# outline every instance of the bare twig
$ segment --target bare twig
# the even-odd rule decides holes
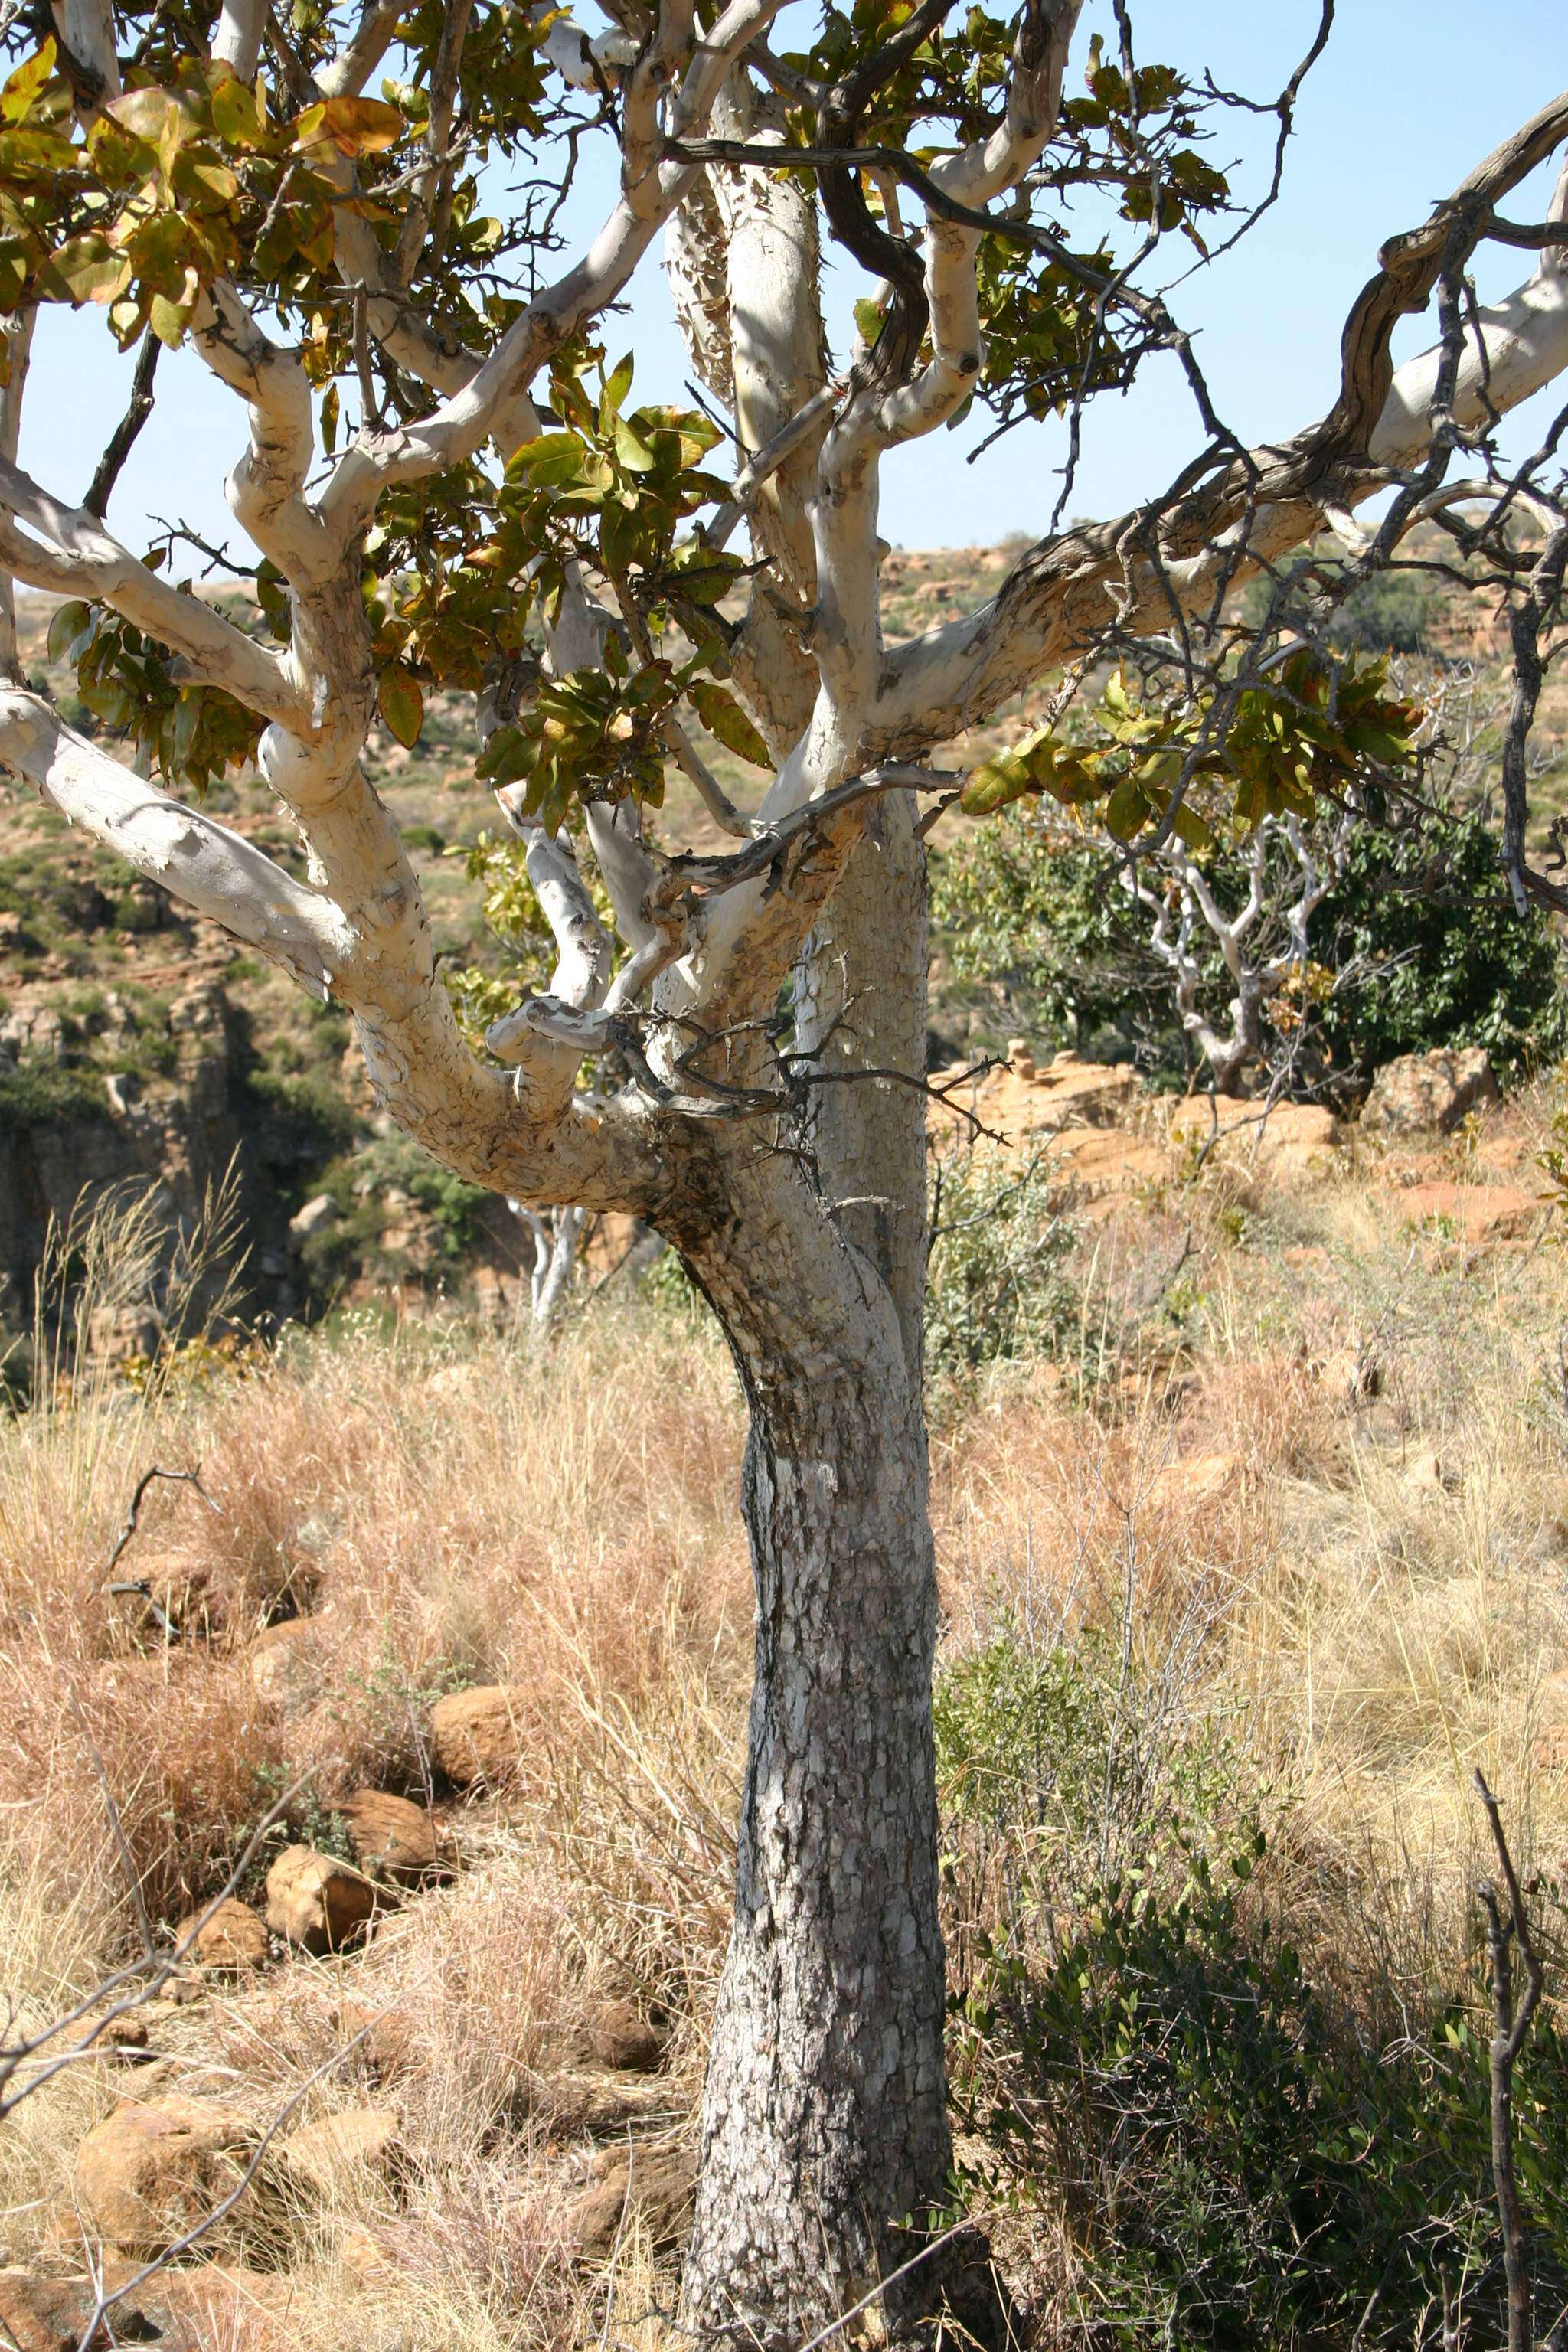
[[[1524,1899],[1502,1822],[1499,1802],[1478,1768],[1473,1778],[1486,1811],[1508,1900],[1508,1916],[1504,1918],[1495,1881],[1483,1879],[1477,1891],[1486,1915],[1495,2026],[1489,2050],[1492,2168],[1502,2242],[1508,2306],[1508,2352],[1532,2352],[1534,2338],[1529,2242],[1518,2186],[1514,2141],[1513,2080],[1515,2067],[1531,2028],[1543,1987],[1543,1971],[1531,1937]],[[1525,1973],[1524,1992],[1515,2003],[1515,1951]]]
[[[83,510],[100,519],[106,515],[108,502],[132,449],[152,413],[154,404],[153,382],[161,343],[150,331],[144,334],[135,369],[130,403],[103,452],[83,502]]]

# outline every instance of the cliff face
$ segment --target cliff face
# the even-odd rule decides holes
[[[353,1047],[329,1064],[289,1069],[258,1051],[253,1003],[210,975],[170,997],[32,980],[9,992],[0,1014],[0,1386],[27,1385],[27,1349],[38,1271],[105,1202],[139,1202],[134,1247],[87,1318],[88,1354],[101,1363],[133,1361],[191,1329],[193,1258],[205,1264],[195,1301],[226,1290],[240,1325],[265,1330],[341,1302],[410,1306],[458,1292],[480,1320],[503,1326],[526,1308],[531,1243],[503,1201],[460,1183],[375,1118]]]
[[[51,1220],[61,1232],[120,1188],[144,1198],[163,1265],[150,1268],[142,1297],[101,1311],[92,1339],[94,1351],[116,1357],[147,1352],[159,1335],[160,1275],[199,1230],[213,1201],[226,1189],[233,1203],[235,1233],[213,1274],[222,1276],[249,1250],[242,1281],[247,1307],[282,1317],[300,1303],[289,1259],[279,1246],[289,1213],[253,1121],[247,1122],[243,1032],[223,987],[209,980],[173,998],[158,1029],[109,992],[83,1022],[62,1012],[45,991],[26,991],[0,1022],[0,1322],[16,1331],[30,1320],[35,1280],[46,1254]]]

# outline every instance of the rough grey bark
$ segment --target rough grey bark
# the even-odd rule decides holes
[[[710,2047],[695,2229],[684,2281],[689,2319],[698,2325],[764,2324],[769,2340],[797,2342],[896,2269],[945,2190],[950,2159],[943,2060],[944,1961],[937,1914],[937,1831],[931,1706],[936,1601],[925,1433],[919,1390],[888,1287],[837,1230],[794,1157],[755,1158],[751,1148],[725,1172],[726,1213],[681,1231],[678,1242],[727,1330],[752,1412],[742,1495],[756,1579],[756,1674],[739,1834],[735,1924]],[[917,2272],[904,2289],[909,2312],[929,2307],[930,2280]],[[885,2316],[894,2334],[908,2314],[895,2305]]]
[[[854,1072],[891,1069],[919,1082],[925,1067],[928,986],[927,870],[913,796],[900,793],[879,803],[795,972],[798,1045],[821,1048],[816,1066],[831,1078],[812,1097],[811,1134],[825,1195],[845,1236],[870,1260],[892,1296],[915,1381],[919,1382],[927,1240],[924,1098],[917,1085],[852,1076]]]

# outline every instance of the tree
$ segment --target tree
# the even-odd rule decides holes
[[[773,0],[617,2],[595,38],[550,8],[299,2],[289,22],[253,1],[59,2],[52,33],[9,16],[0,294],[14,321],[0,482],[0,565],[64,597],[53,640],[139,775],[18,678],[0,700],[0,761],[120,854],[351,1013],[380,1103],[458,1175],[537,1205],[631,1212],[672,1243],[727,1331],[751,1414],[742,1495],[757,1583],[756,1665],[731,1947],[713,2027],[685,2303],[691,2322],[782,2341],[879,2289],[896,2336],[929,2305],[942,2263],[917,2261],[950,2194],[931,1698],[936,1596],[915,1306],[922,1236],[899,1215],[921,1143],[916,1005],[923,976],[918,796],[959,782],[917,763],[1025,689],[1110,655],[1135,677],[1095,754],[1038,734],[978,782],[979,802],[1050,789],[1156,848],[1217,793],[1254,823],[1405,754],[1410,719],[1314,646],[1280,670],[1279,603],[1243,643],[1220,626],[1226,592],[1253,568],[1290,585],[1289,552],[1328,522],[1355,543],[1350,585],[1381,567],[1416,512],[1443,515],[1455,449],[1481,469],[1489,570],[1517,594],[1521,725],[1527,732],[1563,581],[1561,510],[1537,482],[1527,547],[1486,437],[1489,422],[1568,362],[1560,223],[1509,225],[1492,208],[1568,134],[1568,98],[1544,108],[1384,257],[1346,325],[1342,390],[1325,419],[1255,452],[1225,429],[1179,324],[1140,283],[1154,248],[1230,203],[1199,143],[1223,90],[1135,60],[1127,10],[1065,95],[1082,0],[1025,0],[1011,21],[942,0],[828,11],[809,52],[773,54]],[[1194,460],[1165,497],[1113,520],[1049,529],[982,610],[891,646],[879,625],[878,481],[884,459],[984,399],[1003,424],[1080,408],[1152,353],[1174,354],[1195,398]],[[257,552],[253,613],[168,577],[177,536],[139,561],[103,520],[144,403],[135,403],[80,508],[37,486],[14,462],[29,314],[53,301],[98,302],[121,348],[187,345],[237,397],[248,434],[226,492]],[[442,985],[416,878],[361,759],[373,718],[412,740],[429,686],[473,695],[479,755],[555,943],[552,983],[492,1019],[476,1051]],[[731,412],[742,462],[729,478],[704,467],[722,436],[703,415],[632,403],[633,373],[595,341],[639,258],[665,234],[676,306],[702,374]],[[309,845],[302,881],[199,806],[205,781],[251,759]],[[556,266],[558,193],[592,141],[618,149],[619,189],[592,242]],[[825,242],[871,280],[847,367],[830,372],[818,305]],[[702,856],[662,849],[655,813],[673,760],[734,846]],[[1462,273],[1484,236],[1542,248],[1542,265],[1509,304],[1475,310]],[[739,812],[702,756],[690,719],[770,775],[754,811]],[[1393,370],[1394,325],[1437,297],[1443,332],[1431,355]],[[1109,225],[1087,253],[1057,224],[1062,196],[1083,188]],[[1519,889],[1542,887],[1517,828],[1505,844]],[[838,1181],[849,1163],[890,1166],[889,1186]],[[1352,517],[1377,490],[1393,499],[1371,536]],[[1300,74],[1275,107],[1282,150]]]

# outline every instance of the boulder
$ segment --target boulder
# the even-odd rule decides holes
[[[188,2271],[163,2271],[114,2301],[90,2338],[90,2352],[107,2352],[110,2345],[155,2344],[162,2352],[293,2352],[298,2332],[287,2326],[293,2288],[288,2277],[209,2262]],[[100,2285],[90,2279],[48,2279],[22,2270],[0,2270],[0,2352],[78,2352],[99,2300]],[[102,2289],[128,2286],[139,2264],[110,2257],[103,2265]]]
[[[1048,1094],[1047,1114],[1054,1118],[1093,1126],[1110,1126],[1136,1102],[1142,1090],[1137,1073],[1131,1065],[1090,1063],[1068,1051],[1060,1052],[1035,1075],[1034,1086]]]
[[[620,2071],[650,2072],[658,2066],[662,2054],[662,2037],[642,2016],[631,2000],[620,2000],[608,2003],[588,2021],[588,2039],[594,2055],[600,2064]]]
[[[394,2008],[384,2011],[347,1998],[339,2005],[337,2029],[345,2042],[354,2042],[377,2080],[383,2080],[405,2067],[413,2052],[413,2021],[406,2011]]]
[[[236,1973],[265,1965],[269,1949],[267,1927],[258,1914],[245,1903],[232,1896],[224,1898],[207,1916],[201,1912],[190,1914],[174,1930],[177,1946],[192,1941],[188,1958],[207,1968]]]
[[[267,1927],[290,1942],[316,1954],[343,1948],[364,1931],[381,1901],[374,1885],[350,1865],[302,1844],[287,1847],[271,1865],[267,1877]]]
[[[1440,1228],[1451,1226],[1454,1237],[1467,1244],[1517,1237],[1546,1204],[1541,1199],[1517,1187],[1502,1185],[1466,1185],[1436,1181],[1407,1186],[1399,1196],[1399,1207],[1406,1223],[1414,1226],[1433,1223]]]
[[[133,2253],[158,2253],[185,2233],[237,2185],[243,2168],[237,2159],[247,2138],[243,2121],[215,2101],[172,2093],[153,2101],[125,2101],[88,2134],[77,2151],[73,2173],[73,2198],[92,2228],[108,2242]]]
[[[430,1716],[431,1749],[440,1769],[456,1786],[464,1788],[481,1783],[493,1787],[502,1783],[515,1769],[521,1758],[520,1718],[523,1694],[511,1685],[490,1685],[450,1693],[437,1700]]]
[[[280,2154],[289,2172],[321,2193],[328,2193],[356,2173],[388,2169],[400,2133],[400,2116],[392,2108],[366,2105],[320,2117],[298,2127],[282,2141]]]
[[[96,2301],[85,2283],[55,2281],[18,2269],[0,2269],[0,2343],[13,2352],[76,2352]],[[110,2340],[101,2326],[92,2337],[92,2352]]]
[[[435,1827],[425,1807],[384,1790],[362,1790],[339,1801],[334,1808],[346,1820],[349,1839],[357,1862],[371,1875],[401,1883],[418,1883],[439,1874],[441,1862]]]
[[[1172,1112],[1169,1131],[1173,1140],[1190,1146],[1204,1144],[1213,1136],[1233,1137],[1238,1145],[1256,1151],[1259,1157],[1284,1156],[1303,1161],[1339,1148],[1342,1131],[1333,1113],[1322,1105],[1280,1102],[1269,1106],[1243,1098],[1197,1096],[1182,1099]]]
[[[593,2182],[568,2208],[568,2226],[579,2255],[594,2261],[607,2258],[634,2220],[640,2221],[656,2251],[673,2246],[682,2240],[689,2221],[696,2166],[691,2152],[681,2147],[623,2147],[605,2151],[595,2163]]]
[[[289,1222],[288,1232],[290,1240],[297,1247],[340,1220],[341,1212],[336,1202],[330,1194],[321,1193],[309,1200]]]
[[[1398,1136],[1434,1130],[1451,1133],[1473,1109],[1500,1101],[1501,1093],[1488,1053],[1482,1048],[1440,1048],[1428,1053],[1399,1056],[1377,1071],[1362,1113],[1362,1126],[1367,1132]]]
[[[160,2352],[298,2352],[299,2325],[290,2309],[298,2291],[288,2273],[259,2272],[238,2263],[210,2262],[190,2270],[167,2273],[135,2290],[131,2301],[160,2332],[155,2340]],[[135,2340],[126,2332],[117,2339],[123,2344]]]
[[[264,1704],[286,1715],[306,1712],[323,1695],[326,1678],[326,1647],[321,1616],[300,1615],[264,1628],[249,1644],[248,1656],[253,1686]]]

